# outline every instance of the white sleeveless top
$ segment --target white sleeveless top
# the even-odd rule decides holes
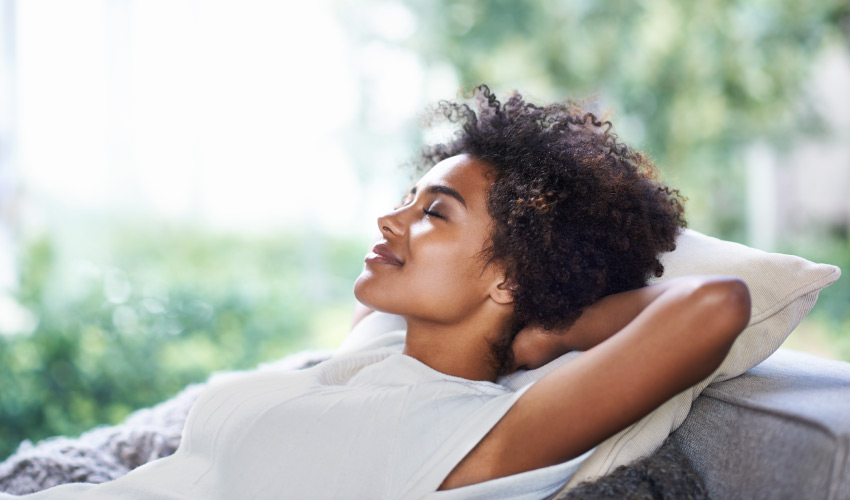
[[[312,368],[299,371],[271,371],[232,375],[218,381],[202,393],[187,418],[180,446],[175,454],[149,463],[116,480],[98,485],[82,484],[64,485],[23,497],[35,499],[296,499],[414,499],[447,500],[460,498],[541,499],[553,494],[566,482],[585,456],[551,467],[447,491],[435,491],[454,467],[490,431],[528,386],[518,391],[494,383],[469,380],[442,374],[391,346],[344,353]],[[398,344],[384,338],[375,345]]]

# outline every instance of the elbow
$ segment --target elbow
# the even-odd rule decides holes
[[[749,289],[745,282],[739,278],[725,278],[718,283],[722,291],[717,292],[721,295],[718,299],[720,312],[722,319],[725,320],[725,328],[728,329],[733,340],[745,329],[749,322],[751,317],[751,298]]]
[[[743,280],[733,277],[711,277],[695,289],[696,299],[702,306],[706,329],[705,334],[718,351],[719,358],[718,364],[728,352],[736,338],[746,327],[750,321],[751,311],[751,301],[749,289]]]

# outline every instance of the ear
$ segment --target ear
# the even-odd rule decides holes
[[[514,280],[506,276],[504,272],[500,270],[498,273],[490,292],[490,298],[495,302],[502,305],[510,304],[514,302],[514,292],[517,286]]]

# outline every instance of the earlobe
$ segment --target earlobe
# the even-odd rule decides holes
[[[514,293],[516,289],[516,284],[513,280],[502,275],[496,285],[491,292],[491,298],[496,302],[500,304],[510,304],[514,302]]]

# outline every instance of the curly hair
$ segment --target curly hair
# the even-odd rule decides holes
[[[515,320],[508,337],[492,348],[501,373],[511,365],[510,344],[521,327],[537,323],[547,328],[571,326],[585,308],[606,295],[642,287],[651,275],[661,276],[663,269],[657,255],[674,249],[676,236],[685,223],[681,195],[658,181],[656,168],[647,156],[618,141],[609,121],[602,121],[572,100],[539,107],[526,101],[516,91],[502,104],[484,84],[474,90],[469,103],[442,101],[432,111],[430,117],[459,125],[459,129],[449,142],[423,147],[418,164],[424,170],[451,156],[465,153],[489,164],[494,174],[487,207],[493,220],[492,243],[485,258],[502,264],[514,285]]]

